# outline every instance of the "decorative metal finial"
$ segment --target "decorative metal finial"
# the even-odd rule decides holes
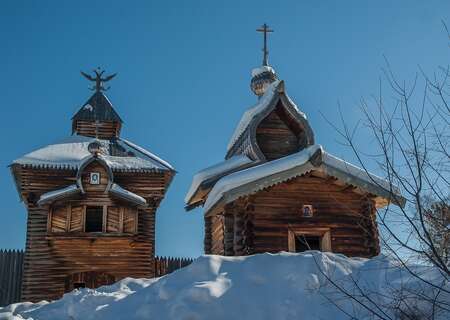
[[[104,88],[103,83],[107,82],[114,78],[117,74],[117,73],[102,78],[103,73],[104,74],[105,70],[101,70],[100,66],[92,71],[95,73],[95,77],[93,77],[88,74],[81,71],[81,74],[87,79],[93,82],[95,82],[95,86],[92,87],[91,90],[95,90],[97,92],[103,91],[107,91],[110,87],[105,87]]]
[[[267,33],[271,33],[275,31],[271,29],[269,29],[269,27],[265,22],[261,27],[256,30],[258,32],[262,32],[264,35],[264,46],[262,50],[264,54],[263,57],[263,66],[268,66],[268,54],[269,52],[267,48]]]

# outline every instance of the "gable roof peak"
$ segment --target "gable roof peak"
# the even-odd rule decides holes
[[[122,123],[122,120],[105,94],[101,91],[96,91],[78,111],[72,118],[72,120],[97,121],[114,121]]]

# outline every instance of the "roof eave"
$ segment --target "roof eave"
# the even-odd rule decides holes
[[[348,172],[345,172],[327,162],[324,156],[324,151],[320,148],[312,155],[308,161],[287,170],[263,177],[226,191],[222,193],[220,197],[212,204],[210,208],[205,208],[205,216],[213,215],[218,211],[226,204],[236,200],[244,196],[253,194],[267,188],[305,174],[311,171],[320,171],[330,176],[333,176],[347,184],[356,186],[368,193],[373,194],[386,200],[386,203],[393,203],[403,208],[406,202],[396,187],[390,184],[390,191],[375,183],[367,181]],[[369,177],[372,176],[368,173]]]

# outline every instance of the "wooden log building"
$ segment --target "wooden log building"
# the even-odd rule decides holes
[[[326,152],[322,146],[315,144],[314,135],[306,116],[295,104],[286,92],[285,83],[279,80],[273,68],[268,65],[266,43],[264,44],[264,64],[252,72],[251,88],[258,97],[257,104],[245,112],[229,143],[224,161],[197,173],[185,198],[187,210],[204,205],[205,238],[204,243],[205,253],[232,256],[246,255],[255,253],[284,251],[299,252],[311,249],[336,252],[349,256],[372,257],[380,252],[376,215],[376,208],[384,207],[390,202],[404,206],[404,201],[398,189],[387,181],[365,171]],[[269,32],[266,25],[258,31]]]
[[[34,151],[14,161],[10,167],[20,195],[28,211],[26,245],[21,296],[23,301],[35,301],[60,298],[64,293],[80,287],[92,288],[111,283],[125,277],[150,277],[154,276],[155,228],[155,213],[175,173],[171,165],[144,149],[120,137],[122,121],[105,95],[103,84],[114,76],[102,78],[102,72],[96,71],[96,78],[83,74],[95,83],[95,92],[72,118],[72,136]]]

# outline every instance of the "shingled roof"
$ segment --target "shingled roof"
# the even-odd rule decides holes
[[[113,121],[117,122],[122,123],[122,119],[120,117],[114,109],[111,103],[102,91],[96,91],[71,119],[74,121],[80,120],[87,121]]]

